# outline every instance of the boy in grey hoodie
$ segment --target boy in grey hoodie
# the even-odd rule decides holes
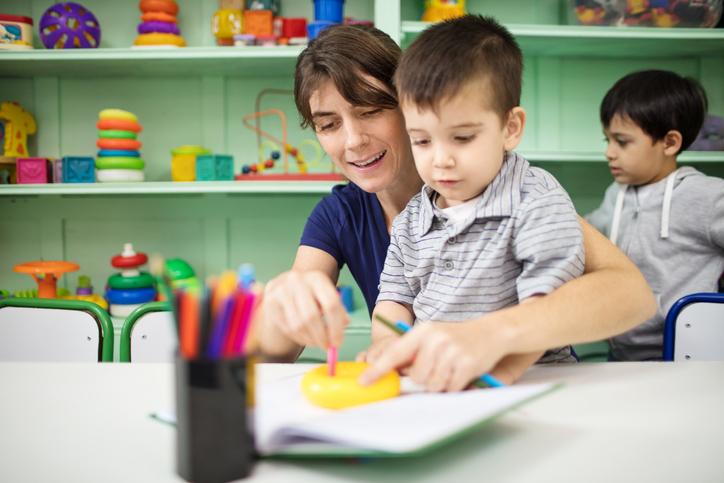
[[[716,292],[719,278],[724,270],[724,179],[706,176],[692,167],[677,167],[677,155],[693,142],[702,124],[707,108],[706,94],[697,81],[666,71],[650,70],[633,73],[622,78],[609,90],[601,104],[600,115],[608,146],[605,154],[615,182],[607,189],[601,206],[585,217],[625,252],[640,269],[657,297],[658,311],[654,317],[633,329],[610,340],[612,357],[616,360],[662,360],[663,328],[666,313],[675,301],[685,295],[698,292]]]

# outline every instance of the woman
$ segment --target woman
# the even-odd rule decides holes
[[[308,219],[292,269],[269,282],[265,291],[260,342],[262,351],[272,358],[293,361],[305,345],[340,346],[348,319],[335,288],[340,268],[346,263],[363,293],[370,313],[374,307],[379,279],[388,246],[390,224],[422,186],[414,164],[402,115],[398,107],[392,79],[401,51],[384,32],[339,25],[324,31],[298,58],[295,77],[295,101],[305,126],[313,126],[322,147],[351,183],[336,188],[317,205]],[[387,339],[389,347],[374,344],[363,357],[375,365],[367,377],[368,381],[392,367],[409,367],[412,378],[435,390],[445,390],[453,372],[468,374],[468,381],[487,370],[509,382],[517,379],[516,355],[569,344],[598,340],[624,331],[649,317],[655,308],[653,296],[642,276],[628,258],[582,219],[586,254],[586,274],[542,298],[459,324],[423,324],[398,340]]]

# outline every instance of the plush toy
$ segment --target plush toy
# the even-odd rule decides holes
[[[698,136],[689,148],[689,150],[700,151],[724,151],[724,118],[719,116],[707,115]]]

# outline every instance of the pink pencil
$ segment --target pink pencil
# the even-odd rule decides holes
[[[336,368],[338,356],[337,346],[329,346],[327,350],[327,355],[328,375],[334,377],[336,374]]]

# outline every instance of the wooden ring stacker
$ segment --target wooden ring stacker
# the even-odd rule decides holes
[[[398,396],[400,392],[400,379],[398,374],[393,370],[368,386],[361,386],[357,381],[361,374],[370,366],[366,363],[360,362],[343,361],[336,364],[336,375],[330,377],[326,364],[312,369],[303,376],[301,383],[302,393],[315,405],[330,409],[341,409],[374,402]]]

